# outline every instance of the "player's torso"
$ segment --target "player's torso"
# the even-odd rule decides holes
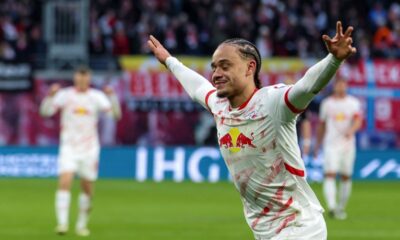
[[[350,128],[353,122],[355,114],[357,114],[357,105],[356,99],[350,96],[346,96],[345,98],[339,98],[329,97],[326,101],[326,111],[327,115],[326,124],[326,131],[325,144],[333,144],[348,143],[349,139],[346,138],[345,135]],[[351,142],[354,142],[354,138],[350,138]]]
[[[296,165],[292,168],[303,172],[304,166],[301,162],[300,154],[298,150],[295,126],[295,119],[292,123],[284,124],[274,119],[274,106],[268,105],[268,94],[264,91],[255,94],[244,108],[231,110],[227,99],[221,99],[214,102],[211,107],[216,123],[220,149],[235,185],[240,193],[245,209],[246,219],[255,232],[258,228],[265,230],[267,222],[272,225],[277,224],[278,220],[293,214],[302,205],[309,205],[302,194],[298,194],[299,186],[295,177],[286,168]],[[279,226],[269,226],[274,229]]]
[[[94,143],[97,142],[97,133],[98,111],[98,104],[95,91],[91,89],[85,92],[79,92],[73,89],[68,89],[66,96],[66,103],[62,109],[61,116],[61,124],[62,132],[61,141],[66,144],[75,145],[75,144],[79,145],[85,142],[90,142]]]

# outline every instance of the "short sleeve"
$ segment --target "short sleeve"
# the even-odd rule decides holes
[[[362,109],[361,102],[356,98],[354,98],[354,117],[362,117]]]
[[[111,110],[111,103],[110,101],[104,93],[100,91],[98,91],[96,95],[96,99],[98,108],[98,111],[101,111],[106,112]]]
[[[52,103],[54,104],[52,105],[58,109],[64,107],[67,101],[68,95],[68,90],[60,90],[54,95]]]

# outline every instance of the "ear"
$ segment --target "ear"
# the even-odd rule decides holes
[[[247,67],[246,76],[253,76],[256,70],[257,65],[255,60],[251,59],[248,63]]]

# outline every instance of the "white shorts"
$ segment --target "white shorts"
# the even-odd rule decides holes
[[[79,177],[87,180],[94,181],[97,179],[98,175],[99,150],[98,148],[90,149],[84,153],[79,153],[70,148],[65,147],[61,147],[58,159],[58,173],[70,172],[77,173]]]
[[[324,172],[327,173],[327,172],[338,173],[348,176],[352,176],[355,158],[355,146],[337,146],[339,147],[331,146],[324,146],[323,163]]]
[[[296,224],[293,225],[282,230],[278,235],[271,238],[267,238],[260,236],[255,235],[255,240],[317,240],[327,240],[327,229],[325,221],[322,212],[315,209],[311,207],[309,207],[302,210],[303,211],[296,216]]]

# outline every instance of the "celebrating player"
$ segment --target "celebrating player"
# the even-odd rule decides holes
[[[212,113],[216,121],[220,150],[233,179],[234,183],[240,194],[246,219],[254,234],[255,239],[326,239],[327,234],[320,204],[305,179],[305,169],[298,145],[295,127],[297,115],[303,111],[312,99],[329,81],[335,73],[343,60],[357,51],[352,45],[351,34],[354,28],[350,27],[343,33],[341,22],[337,22],[337,32],[333,39],[323,34],[323,39],[330,54],[307,71],[304,77],[291,86],[281,84],[262,88],[259,79],[261,64],[260,55],[255,45],[243,39],[229,39],[219,44],[212,57],[212,85],[208,80],[182,64],[163,47],[158,40],[151,36],[148,45],[158,60],[170,70],[193,99],[201,104]]]
[[[104,88],[104,93],[98,90],[90,88],[91,75],[91,71],[85,67],[81,67],[75,71],[73,79],[74,81],[74,87],[70,87],[60,90],[58,83],[51,86],[48,94],[43,101],[40,107],[40,111],[42,116],[48,117],[54,115],[59,109],[61,112],[61,134],[58,164],[59,172],[59,184],[55,200],[55,206],[58,225],[56,229],[57,233],[64,234],[68,232],[68,220],[70,201],[70,189],[75,173],[79,174],[81,181],[81,192],[79,196],[79,214],[76,226],[76,234],[87,237],[90,233],[87,227],[88,217],[91,206],[91,201],[93,194],[93,183],[97,178],[100,145],[97,130],[97,125],[99,112],[107,112],[116,119],[120,118],[121,113],[118,100],[112,89],[109,87]]]
[[[318,150],[323,138],[323,153],[325,179],[323,185],[323,191],[328,207],[330,216],[335,218],[342,219],[346,219],[345,207],[350,195],[352,183],[351,179],[355,157],[356,144],[355,143],[355,133],[361,126],[362,122],[360,104],[356,98],[347,94],[347,84],[344,80],[339,78],[334,83],[333,95],[322,101],[320,112],[320,122],[317,133],[317,145],[316,150]],[[339,201],[336,205],[336,183],[335,179],[338,172],[341,176],[341,180],[338,197]]]

